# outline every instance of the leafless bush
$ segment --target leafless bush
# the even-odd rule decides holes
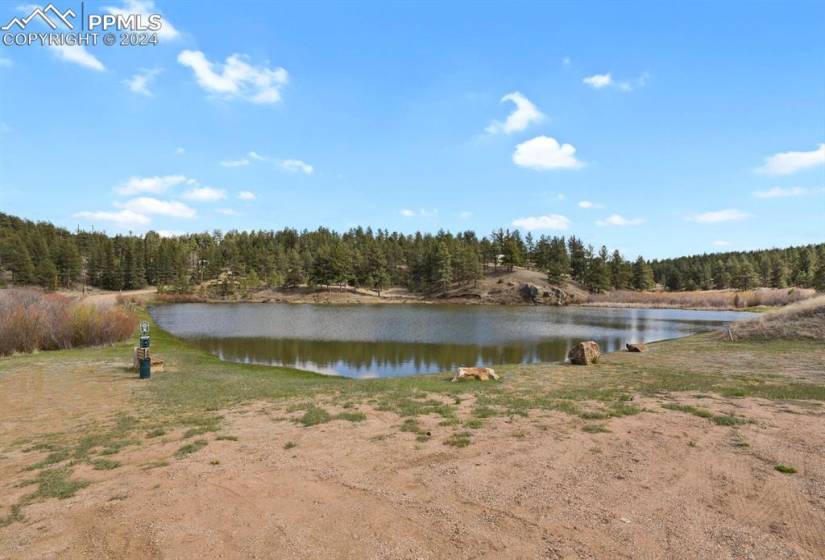
[[[50,350],[104,344],[122,340],[129,336],[137,326],[138,320],[135,314],[115,306],[103,307],[81,303],[57,294],[48,294],[32,289],[9,289],[0,291],[0,356],[20,352],[32,352],[36,350]]]
[[[820,296],[800,302],[795,303],[778,311],[767,313],[755,319],[733,323],[730,329],[733,340],[752,339],[806,339],[825,340],[825,296]]]
[[[165,293],[161,294],[159,293],[155,295],[155,301],[159,303],[204,303],[208,301],[205,297],[194,294],[180,293]]]
[[[586,303],[598,305],[640,305],[654,307],[676,307],[726,309],[744,308],[763,305],[772,306],[783,306],[810,298],[816,294],[815,290],[794,288],[781,289],[773,288],[760,288],[755,290],[744,291],[726,290],[693,291],[687,292],[665,292],[617,290],[599,294],[590,294]]]

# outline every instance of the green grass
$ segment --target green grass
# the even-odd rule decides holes
[[[797,472],[797,469],[791,466],[790,466],[783,464],[778,464],[773,468],[777,471],[784,474],[793,474]]]
[[[0,528],[8,526],[16,522],[21,522],[25,519],[22,513],[22,506],[19,504],[13,504],[10,509],[10,513],[4,516],[0,516]]]
[[[602,424],[587,424],[582,427],[582,431],[589,433],[607,433],[611,431],[608,428]]]
[[[461,448],[466,447],[470,445],[472,436],[470,432],[457,432],[450,435],[444,442],[445,445]]]
[[[471,429],[479,429],[483,426],[483,422],[481,419],[477,418],[473,418],[464,422],[464,426]]]
[[[176,451],[175,456],[178,458],[182,458],[196,452],[206,446],[209,443],[205,440],[196,440],[191,443],[182,446]]]
[[[296,421],[306,427],[315,426],[324,423],[330,422],[333,418],[329,413],[329,412],[322,408],[317,406],[312,406]]]
[[[95,470],[111,470],[121,467],[121,462],[101,458],[101,459],[92,460],[91,464]]]
[[[731,426],[749,423],[749,420],[728,415],[716,415],[709,410],[702,408],[688,405],[672,404],[668,403],[661,406],[666,409],[678,411],[694,415],[695,416],[711,420],[714,424],[722,426]]]
[[[334,419],[338,419],[345,420],[351,422],[361,422],[366,420],[366,414],[362,412],[344,412],[334,416]]]
[[[284,445],[284,449],[287,450],[293,449],[293,448],[297,447],[297,443],[296,443],[292,441],[287,441]]]
[[[151,430],[144,435],[148,438],[154,438],[162,436],[166,434],[166,431],[162,428],[157,428],[152,430]]]
[[[238,437],[233,435],[227,435],[223,434],[225,435],[219,435],[215,437],[216,442],[217,441],[238,441]]]
[[[38,499],[52,498],[65,499],[72,497],[78,491],[88,486],[91,482],[83,480],[69,478],[73,472],[71,468],[67,467],[57,467],[59,468],[48,469],[40,471],[35,479],[24,481],[23,485],[37,485],[36,491],[24,497],[23,502],[28,503]]]

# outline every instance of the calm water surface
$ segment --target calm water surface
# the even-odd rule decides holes
[[[663,340],[718,328],[749,315],[735,312],[653,309],[423,305],[363,305],[257,304],[174,304],[154,307],[150,312],[160,326],[228,361],[291,367],[352,377],[385,377],[452,370],[457,366],[564,360],[570,347],[580,340],[596,340],[605,352],[622,348],[626,342]]]

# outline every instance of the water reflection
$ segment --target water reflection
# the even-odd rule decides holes
[[[655,309],[633,309],[396,305],[334,306],[271,304],[179,304],[153,308],[151,313],[162,327],[229,361],[293,367],[325,373],[357,377],[395,376],[451,370],[458,366],[563,360],[571,346],[580,340],[594,339],[607,351],[619,350],[627,341],[650,341],[676,337],[722,326],[743,316],[737,313]]]

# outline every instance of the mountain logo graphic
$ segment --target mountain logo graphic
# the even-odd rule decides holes
[[[34,19],[38,17],[49,26],[53,30],[57,29],[57,24],[48,16],[50,14],[58,19],[70,30],[74,29],[73,25],[68,18],[76,18],[76,13],[71,9],[62,12],[55,7],[51,2],[44,8],[37,6],[29,15],[22,19],[17,17],[12,18],[6,25],[0,28],[3,31],[10,31],[16,24],[22,31]]]

